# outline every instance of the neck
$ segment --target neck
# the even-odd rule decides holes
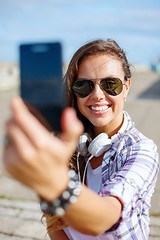
[[[109,139],[110,138],[117,133],[118,133],[118,132],[120,129],[123,123],[124,119],[124,115],[122,113],[117,119],[102,127],[94,127],[94,129],[95,137],[101,133],[104,132],[108,135]]]

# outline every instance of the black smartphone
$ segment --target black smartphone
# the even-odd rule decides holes
[[[65,99],[64,98],[65,94],[64,93],[65,89],[62,78],[62,46],[60,42],[47,42],[45,43],[28,43],[20,44],[19,48],[20,58],[20,88],[21,96],[25,102],[32,113],[51,131],[60,132],[61,130],[60,123],[61,113],[64,108]]]

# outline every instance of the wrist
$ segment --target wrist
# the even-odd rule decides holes
[[[36,190],[37,193],[40,197],[41,198],[47,201],[52,201],[58,197],[66,188],[69,180],[68,171],[69,170],[67,166],[65,168],[61,168],[60,171],[58,170],[51,175],[51,173],[48,174],[48,178],[44,181],[42,183],[42,180],[40,185],[40,182]]]
[[[77,198],[80,193],[81,187],[80,183],[78,180],[78,176],[74,170],[69,170],[68,174],[69,178],[68,184],[66,189],[58,196],[58,198],[53,201],[46,201],[45,199],[41,198],[41,209],[44,213],[48,213],[52,215],[62,216],[64,215],[66,210],[68,209],[69,205],[75,202],[76,202]]]

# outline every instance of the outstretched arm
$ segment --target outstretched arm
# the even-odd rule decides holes
[[[73,109],[69,108],[65,110],[62,116],[62,132],[59,138],[52,136],[28,110],[21,99],[18,97],[13,99],[11,104],[13,116],[6,125],[7,133],[10,139],[10,143],[6,147],[4,153],[4,164],[9,173],[26,185],[36,191],[37,194],[48,201],[52,201],[58,197],[66,188],[69,180],[68,173],[68,162],[76,148],[79,137],[83,130],[82,123],[77,118]],[[64,216],[64,221],[80,232],[92,235],[99,235],[114,225],[120,217],[122,207],[120,201],[114,197],[102,197],[84,186],[81,191],[76,203],[71,204]]]

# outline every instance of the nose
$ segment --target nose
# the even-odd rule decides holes
[[[94,86],[94,89],[92,93],[92,97],[97,100],[99,100],[104,99],[105,95],[103,90],[100,85],[99,82],[96,82]]]

